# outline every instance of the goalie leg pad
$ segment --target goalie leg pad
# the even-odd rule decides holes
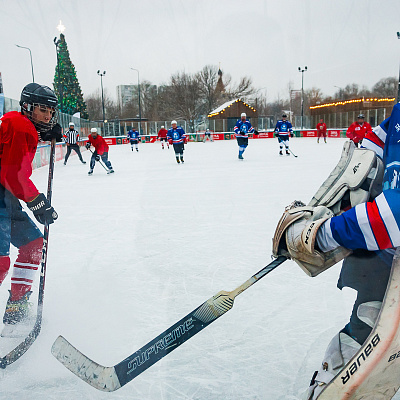
[[[330,342],[326,351],[321,367],[314,376],[309,388],[307,400],[315,400],[329,382],[338,374],[362,346],[344,332],[339,332]]]

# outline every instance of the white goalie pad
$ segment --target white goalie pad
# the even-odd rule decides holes
[[[356,205],[370,200],[374,198],[381,192],[384,169],[382,161],[376,155],[374,151],[365,149],[356,148],[352,141],[347,141],[344,145],[341,157],[338,164],[326,180],[321,186],[308,205],[311,206],[323,205],[331,209],[335,215],[339,215],[343,211]]]
[[[400,388],[400,293],[399,289],[400,281],[400,249],[398,248],[393,260],[390,278],[382,306],[377,302],[366,303],[364,309],[360,306],[357,313],[365,322],[372,321],[377,317],[373,330],[361,347],[345,366],[323,390],[317,398],[319,400],[360,400],[390,400]]]

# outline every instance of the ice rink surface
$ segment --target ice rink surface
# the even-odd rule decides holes
[[[10,400],[118,399],[159,400],[235,400],[285,400],[300,399],[321,359],[332,336],[347,323],[356,293],[347,288],[342,292],[336,288],[340,264],[313,279],[289,260],[236,298],[234,308],[118,391],[111,393],[100,392],[81,381],[59,363],[50,353],[52,343],[60,333],[86,355],[102,365],[114,365],[137,350],[219,291],[234,289],[270,262],[272,238],[276,225],[286,206],[294,200],[308,201],[338,162],[344,139],[329,139],[327,144],[317,144],[314,138],[292,138],[289,144],[298,157],[278,155],[278,144],[275,139],[251,140],[242,162],[237,159],[238,148],[235,141],[191,143],[186,146],[184,166],[176,164],[172,148],[162,150],[159,143],[140,145],[140,152],[131,152],[129,145],[111,146],[109,156],[116,173],[108,176],[98,163],[92,176],[88,176],[88,164],[82,165],[76,156],[70,158],[67,166],[57,161],[54,175],[53,204],[60,217],[50,228],[47,272],[42,333],[32,347],[19,361],[0,372],[0,398]],[[40,190],[46,193],[48,168],[44,167],[33,172],[32,178]],[[10,284],[10,274],[0,289],[0,311],[4,308]],[[0,338],[0,349],[4,354],[5,344]],[[85,151],[84,157],[88,162],[90,154]]]

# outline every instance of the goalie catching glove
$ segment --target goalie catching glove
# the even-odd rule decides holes
[[[351,254],[351,250],[339,246],[325,252],[320,250],[317,244],[317,235],[321,225],[329,219],[334,216],[333,212],[328,208],[324,206],[307,206],[301,202],[296,201],[287,207],[277,226],[273,240],[273,255],[276,257],[282,255],[292,259],[310,276],[315,276],[327,269]]]

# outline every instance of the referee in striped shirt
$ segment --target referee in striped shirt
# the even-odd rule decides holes
[[[80,160],[83,164],[86,164],[86,161],[84,161],[80,152],[80,149],[78,144],[79,134],[74,128],[74,123],[70,121],[69,126],[69,130],[66,131],[64,135],[64,141],[66,142],[67,146],[67,152],[65,158],[64,165],[66,165],[72,149],[76,152]]]

